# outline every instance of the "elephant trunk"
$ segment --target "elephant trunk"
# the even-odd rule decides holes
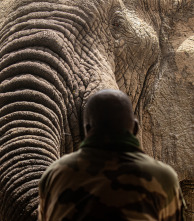
[[[72,86],[70,81],[65,79],[64,73],[66,62],[62,61],[57,52],[61,49],[59,45],[60,38],[53,30],[39,30],[29,29],[23,30],[24,20],[28,26],[28,23],[25,18],[18,23],[18,20],[23,18],[18,17],[8,22],[5,29],[1,30],[0,71],[0,173],[0,220],[5,221],[29,221],[37,219],[38,191],[38,182],[44,170],[55,160],[60,157],[63,153],[72,151],[71,134],[67,119],[67,110],[68,106],[73,106],[72,102],[68,102],[71,96],[68,92]],[[75,110],[72,109],[71,115],[76,115]],[[66,149],[64,151],[64,145],[66,145]]]
[[[0,32],[0,136],[0,220],[5,221],[33,221],[37,219],[38,194],[38,181],[44,170],[55,160],[65,153],[71,152],[77,148],[81,138],[82,131],[81,122],[82,110],[89,95],[97,90],[107,87],[112,88],[117,88],[114,77],[114,71],[111,65],[101,52],[104,48],[97,49],[93,41],[93,37],[86,34],[90,28],[87,24],[85,14],[81,9],[68,7],[52,3],[38,3],[34,2],[17,8],[15,12],[8,17]],[[89,45],[93,45],[93,51],[91,51]]]
[[[64,144],[65,140],[65,130],[69,127],[64,125],[65,121],[66,108],[62,96],[65,97],[65,91],[56,71],[49,66],[45,60],[49,60],[53,55],[48,52],[44,52],[44,48],[33,48],[33,42],[29,38],[33,39],[33,36],[26,36],[17,39],[15,38],[7,42],[6,40],[1,48],[0,79],[0,132],[1,136],[0,141],[0,190],[0,210],[1,215],[0,220],[4,221],[13,220],[17,221],[32,220],[36,220],[37,215],[36,213],[38,201],[38,193],[37,186],[39,178],[48,165],[49,165],[55,160],[60,157],[61,148]]]

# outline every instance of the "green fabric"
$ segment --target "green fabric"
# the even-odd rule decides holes
[[[94,135],[87,138],[80,144],[80,148],[92,148],[108,150],[115,151],[119,151],[134,152],[138,151],[143,152],[140,147],[140,145],[138,139],[133,135],[128,132],[127,132],[120,135],[112,136],[113,137],[108,136],[108,137],[101,135]]]
[[[139,141],[132,134],[126,133],[119,136],[106,137],[104,134],[97,134],[84,140],[79,150],[65,155],[50,166],[43,175],[39,184],[40,201],[39,212],[39,221],[51,220],[49,221],[64,220],[71,220],[75,221],[82,220],[98,220],[102,221],[113,220],[125,221],[130,220],[138,221],[143,220],[166,221],[175,220],[177,221],[184,220],[182,215],[183,207],[183,201],[176,172],[170,167],[161,162],[155,160],[142,152],[140,149]]]

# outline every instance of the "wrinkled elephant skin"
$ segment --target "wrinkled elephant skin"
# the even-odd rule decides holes
[[[89,96],[99,90],[105,88],[120,89],[129,95],[132,101],[134,110],[140,122],[140,129],[139,138],[143,148],[148,154],[169,164],[177,171],[188,204],[187,219],[191,220],[193,177],[193,124],[193,80],[194,36],[194,9],[193,2],[189,0],[172,0],[166,1],[144,0],[78,0],[74,1],[66,0],[1,0],[0,15],[0,221],[33,221],[37,218],[38,192],[37,185],[41,175],[47,166],[64,154],[76,150],[83,136],[82,119],[83,108]]]

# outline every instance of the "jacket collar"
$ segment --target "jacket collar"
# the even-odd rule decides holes
[[[117,136],[112,137],[108,137],[101,135],[93,135],[87,138],[80,144],[80,148],[91,148],[105,150],[116,151],[121,152],[119,151],[126,152],[135,152],[140,151],[138,152],[143,152],[140,146],[138,139],[133,135],[128,132],[126,132],[122,134]]]

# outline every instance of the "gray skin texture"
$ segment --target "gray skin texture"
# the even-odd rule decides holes
[[[188,220],[192,220],[193,176],[193,102],[194,38],[193,34],[194,26],[194,12],[193,1],[185,0],[105,0],[76,0],[72,1],[64,0],[0,0],[0,9],[0,221],[35,221],[37,217],[38,195],[38,182],[43,171],[55,160],[64,154],[76,150],[80,142],[83,138],[82,115],[85,104],[89,96],[101,89],[109,88],[122,90],[129,96],[132,102],[134,111],[140,123],[140,131],[138,137],[145,152],[157,159],[169,164],[177,171],[188,206],[187,214]]]

